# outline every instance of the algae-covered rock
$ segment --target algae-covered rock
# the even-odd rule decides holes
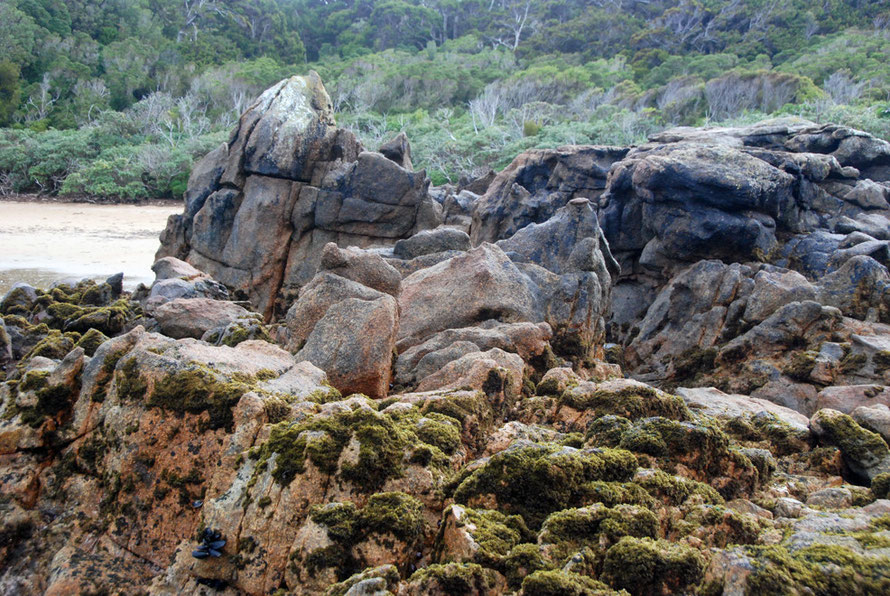
[[[658,522],[654,513],[645,507],[630,505],[617,505],[613,508],[597,504],[589,507],[563,510],[552,514],[545,520],[539,535],[539,543],[550,546],[550,556],[557,560],[562,560],[585,547],[604,550],[627,535],[639,538],[658,536]]]
[[[448,596],[452,595],[461,596],[492,596],[503,593],[506,587],[506,582],[502,575],[494,570],[471,563],[448,563],[431,565],[414,573],[408,580],[404,593],[410,596]]]
[[[422,504],[415,498],[399,491],[373,494],[362,508],[358,508],[352,503],[327,503],[313,508],[306,523],[300,531],[299,548],[289,557],[296,564],[298,580],[307,585],[316,585],[319,574],[322,578],[332,572],[339,579],[345,580],[365,567],[391,565],[404,570],[415,558],[415,552],[424,537],[425,527]]]
[[[607,585],[584,575],[575,573],[555,570],[551,571],[539,570],[526,577],[522,583],[522,596],[605,596],[616,593]]]
[[[531,537],[523,519],[517,515],[509,516],[494,510],[474,509],[452,504],[444,513],[435,545],[434,556],[435,561],[440,563],[455,562],[470,562],[497,567],[509,554],[513,548]]]
[[[488,503],[491,498],[502,511],[522,516],[530,528],[538,528],[549,513],[582,504],[587,494],[586,483],[597,481],[626,481],[631,479],[637,467],[636,459],[627,451],[608,449],[581,450],[553,445],[524,444],[520,442],[493,456],[461,482],[454,494],[455,501],[473,507],[477,503]]]
[[[864,429],[851,417],[835,410],[823,409],[816,413],[810,421],[811,429],[821,442],[830,445],[836,445],[841,451],[845,463],[854,479],[869,481],[879,474],[890,472],[890,450],[884,440],[876,433]]]
[[[681,591],[700,580],[704,571],[705,561],[699,552],[684,544],[646,538],[625,537],[607,551],[603,567],[603,578],[614,588],[627,590],[634,595],[654,595]]]

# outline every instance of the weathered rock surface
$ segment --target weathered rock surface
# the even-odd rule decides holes
[[[570,204],[560,209],[544,224],[531,224],[509,238],[494,245],[484,244],[470,251],[409,275],[403,280],[400,306],[402,313],[399,347],[402,351],[443,330],[470,326],[491,318],[507,322],[547,322],[554,331],[556,350],[583,358],[591,355],[596,345],[602,342],[605,330],[604,315],[609,299],[612,276],[617,274],[617,267],[600,232],[596,217],[586,199],[573,199]]]
[[[155,308],[153,313],[163,334],[176,339],[180,339],[188,337],[199,339],[209,330],[232,323],[239,320],[252,318],[252,314],[244,308],[231,302],[222,301],[203,298],[178,298]]]
[[[574,198],[597,199],[606,187],[606,177],[613,163],[625,157],[628,152],[627,148],[580,146],[546,150],[531,150],[520,155],[503,171],[498,174],[473,208],[473,219],[470,235],[474,245],[508,238],[530,223],[543,223]]]
[[[438,225],[426,190],[429,183],[423,172],[414,173],[380,154],[364,152],[352,134],[336,127],[329,98],[317,74],[290,78],[267,90],[242,116],[227,145],[207,155],[195,170],[189,184],[185,213],[171,217],[157,257],[173,256],[185,260],[232,289],[243,291],[262,314],[271,318],[280,290],[305,285],[316,272],[324,246],[329,242],[362,246],[390,245],[419,229]]]
[[[393,295],[399,295],[400,275],[379,256],[355,249],[341,249],[329,243],[325,248],[319,273],[301,290],[299,298],[288,311],[286,319],[289,332],[289,348],[301,360],[307,360],[326,371],[335,387],[345,393],[363,393],[372,397],[386,397],[392,378],[392,364],[399,323],[399,307]]]
[[[477,326],[449,329],[436,334],[420,344],[411,347],[400,354],[395,364],[395,381],[402,386],[410,386],[441,369],[448,363],[472,352],[489,350],[493,348],[518,354],[524,362],[535,362],[545,358],[548,350],[552,332],[548,324],[516,323],[500,323],[493,319],[481,323]]]
[[[331,305],[315,325],[296,355],[298,360],[308,360],[328,373],[332,384],[341,391],[347,393],[363,393],[372,397],[385,397],[389,389],[392,358],[398,326],[398,315],[397,304],[391,296],[385,295],[373,300],[347,298]]]

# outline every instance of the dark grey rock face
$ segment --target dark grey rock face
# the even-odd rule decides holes
[[[364,152],[353,134],[335,126],[330,100],[317,74],[292,78],[267,90],[242,116],[228,143],[214,150],[195,166],[187,188],[185,213],[170,217],[157,258],[172,256],[189,262],[220,282],[244,293],[266,318],[272,317],[281,291],[307,284],[317,270],[324,245],[331,241],[343,246],[389,246],[423,228],[438,225],[442,210],[433,209],[425,173],[410,171],[410,152],[406,138],[399,163],[380,154]]]
[[[628,148],[585,146],[573,146],[550,150],[530,150],[520,155],[491,182],[483,196],[474,204],[470,235],[474,245],[484,242],[493,242],[509,237],[530,223],[543,223],[573,198],[598,198],[606,187],[606,179],[612,165],[628,153]]]

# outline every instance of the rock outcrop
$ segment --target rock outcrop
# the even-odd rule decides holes
[[[46,291],[19,284],[0,300],[0,594],[75,593],[373,595],[887,593],[890,574],[890,272],[889,144],[851,129],[780,120],[737,129],[680,129],[661,133],[639,148],[574,147],[526,152],[504,171],[463,188],[428,189],[424,172],[415,172],[404,134],[369,154],[335,122],[318,76],[289,79],[270,89],[243,115],[230,140],[194,167],[183,214],[170,219],[152,287],[122,294],[119,280],[60,284]]]
[[[157,257],[173,256],[187,261],[220,282],[247,296],[267,319],[275,312],[276,300],[282,289],[299,288],[311,279],[319,263],[323,246],[329,242],[362,246],[388,246],[418,230],[437,225],[436,212],[426,190],[429,184],[424,173],[410,171],[410,158],[401,165],[379,153],[364,152],[352,133],[336,127],[330,100],[318,76],[292,77],[267,90],[243,115],[228,142],[205,157],[194,169],[188,185],[184,214],[171,216]]]

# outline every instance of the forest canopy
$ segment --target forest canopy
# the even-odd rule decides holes
[[[337,110],[339,123],[354,130],[369,148],[402,130],[411,138],[416,166],[426,168],[434,182],[443,183],[504,166],[522,149],[571,143],[628,144],[666,126],[748,121],[774,115],[795,115],[817,121],[836,121],[890,138],[890,0],[543,0],[1,0],[0,5],[0,128],[0,194],[34,192],[126,200],[181,196],[193,160],[225,139],[228,130],[257,94],[279,79],[314,69],[322,75]]]

